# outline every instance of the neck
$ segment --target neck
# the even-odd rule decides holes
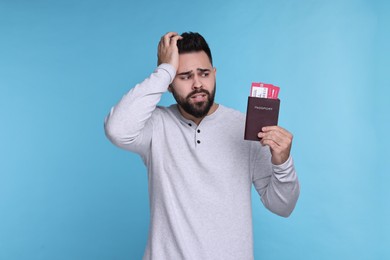
[[[183,117],[194,122],[197,125],[199,125],[202,120],[207,116],[213,114],[217,109],[219,105],[217,103],[213,103],[213,104],[210,109],[206,116],[199,118],[192,116],[194,115],[189,114],[180,107],[182,106],[178,105],[178,107],[179,111]]]

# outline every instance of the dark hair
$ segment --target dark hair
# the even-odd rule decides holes
[[[183,38],[177,42],[178,49],[180,54],[195,52],[204,51],[207,55],[209,58],[211,65],[212,63],[212,57],[210,49],[206,41],[203,37],[203,36],[198,33],[190,32],[186,32],[181,34]]]

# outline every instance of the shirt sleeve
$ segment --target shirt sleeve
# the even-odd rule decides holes
[[[143,157],[146,156],[151,140],[153,127],[153,123],[151,119],[153,113],[154,113],[163,93],[167,91],[169,85],[174,79],[176,71],[172,65],[168,64],[160,64],[152,74],[141,83],[137,85],[126,94],[122,98],[110,111],[105,120],[104,126],[106,135],[111,142],[121,148],[138,153]]]
[[[261,198],[261,200],[265,207],[275,214],[285,217],[289,217],[296,205],[300,192],[300,187],[293,160],[291,156],[287,159],[287,161],[280,165],[273,165],[271,162],[271,154],[268,146],[262,146],[258,143],[253,142],[251,154],[252,156],[250,160],[252,164],[252,179],[254,186]]]

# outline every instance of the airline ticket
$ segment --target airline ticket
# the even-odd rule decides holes
[[[273,99],[277,99],[278,97],[279,92],[280,88],[271,84],[264,83],[260,82],[253,82],[251,86],[251,91],[250,96],[253,97],[268,98]]]

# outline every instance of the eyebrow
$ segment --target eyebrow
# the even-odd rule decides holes
[[[190,75],[192,72],[192,70],[189,71],[176,74],[179,76],[184,75]],[[202,72],[209,72],[212,70],[208,69],[197,68],[197,71]]]

